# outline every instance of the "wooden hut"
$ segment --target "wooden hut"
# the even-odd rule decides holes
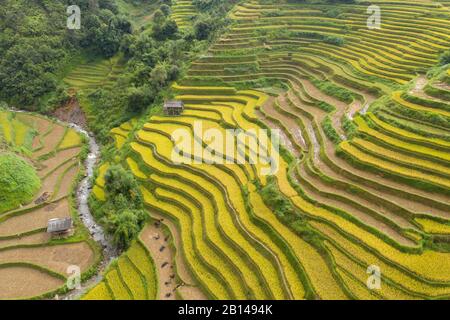
[[[171,100],[165,102],[163,108],[164,114],[168,116],[176,116],[181,115],[184,109],[184,105],[182,101],[178,100]]]
[[[56,235],[63,234],[69,231],[72,227],[73,222],[71,218],[53,218],[55,219],[50,219],[48,222],[47,229],[47,233],[51,233],[52,235]]]

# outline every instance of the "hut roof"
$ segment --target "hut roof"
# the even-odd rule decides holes
[[[166,101],[164,104],[164,108],[182,108],[184,105],[182,101],[180,100],[169,100],[171,101]]]
[[[72,219],[70,218],[56,218],[54,219],[50,219],[48,222],[47,232],[49,233],[66,231],[70,229],[72,226]]]

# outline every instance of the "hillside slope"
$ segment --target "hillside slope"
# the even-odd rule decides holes
[[[446,31],[450,14],[440,3],[399,1],[375,2],[382,10],[382,29],[367,29],[367,4],[313,5],[251,0],[241,2],[230,15],[233,25],[205,54],[191,65],[187,75],[172,88],[177,99],[185,103],[185,112],[177,118],[156,114],[138,124],[120,142],[121,158],[116,161],[129,168],[141,183],[143,195],[151,216],[166,221],[175,238],[181,238],[177,248],[195,281],[207,297],[219,299],[424,299],[448,298],[450,294],[450,249],[448,245],[450,220],[449,123],[450,109],[448,65],[425,77],[425,72],[437,64],[439,55],[450,47],[450,37]],[[202,138],[194,128],[199,120],[205,128],[222,133],[227,129],[258,130],[262,128],[280,129],[282,144],[277,171],[271,176],[264,175],[264,164],[180,164],[172,161],[173,133],[182,128],[197,140]],[[366,285],[369,265],[381,270],[381,288],[371,291]],[[258,145],[271,149],[265,135],[251,138],[255,143],[240,151],[249,157]],[[186,152],[186,163],[194,156]],[[221,153],[210,157],[224,158]],[[208,155],[204,144],[199,146]]]

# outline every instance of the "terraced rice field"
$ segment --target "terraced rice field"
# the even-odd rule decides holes
[[[112,87],[123,69],[123,64],[121,56],[117,56],[105,60],[91,61],[80,63],[75,69],[70,72],[64,80],[67,85],[74,89],[79,90],[83,89],[86,90],[93,90],[101,87],[106,88]]]
[[[156,277],[157,277],[151,257],[145,247],[140,241],[136,241],[120,258],[111,265],[105,274],[103,280],[88,291],[82,298],[84,300],[154,300],[157,295]]]
[[[180,29],[182,29],[189,25],[190,20],[191,22],[191,17],[195,16],[197,14],[196,9],[193,4],[191,0],[174,0],[172,6],[171,17],[177,24]]]
[[[137,30],[151,23],[151,20],[155,11],[159,6],[161,2],[157,0],[146,1],[145,3],[137,3],[124,0],[119,0],[116,2],[121,13],[127,15],[130,19],[132,21],[134,30]]]
[[[181,116],[173,117],[153,115],[133,131],[127,123],[111,131],[118,149],[129,148],[130,153],[117,161],[131,170],[140,182],[146,205],[153,219],[162,219],[175,238],[177,275],[186,273],[207,298],[222,299],[435,299],[450,298],[450,252],[448,246],[450,230],[449,121],[450,100],[443,92],[449,89],[442,82],[417,75],[435,65],[439,53],[450,46],[450,37],[446,31],[450,15],[439,3],[398,1],[372,2],[382,7],[382,29],[369,31],[366,26],[366,6],[361,4],[340,5],[341,14],[334,14],[331,6],[284,3],[271,4],[262,0],[242,1],[230,14],[232,26],[209,50],[208,54],[193,62],[186,77],[172,87],[177,99],[184,102],[185,110]],[[171,156],[175,146],[172,135],[177,129],[186,129],[195,142],[201,139],[194,127],[199,120],[205,129],[223,133],[229,128],[248,130],[267,128],[282,130],[282,151],[270,155],[279,159],[276,172],[270,177],[263,174],[266,164],[218,164],[175,162]],[[107,274],[104,281],[90,292],[87,297],[126,299],[148,298],[136,277],[124,277],[121,271],[133,259],[127,252]],[[289,219],[270,207],[261,191],[272,184],[293,208],[295,216]],[[372,265],[379,266],[382,276],[381,288],[373,290],[367,287],[367,268]],[[172,14],[182,19],[190,10],[190,1],[178,1]],[[108,163],[100,167],[94,194],[102,201],[103,175]],[[248,157],[262,144],[264,136],[250,138],[255,143],[240,151]],[[224,155],[208,153],[205,144],[192,142],[212,159]],[[329,37],[342,37],[343,43],[336,45]],[[181,160],[193,159],[194,154],[186,153]],[[274,84],[284,89],[268,88]]]
[[[83,138],[76,132],[44,117],[25,113],[15,113],[0,111],[1,127],[0,134],[8,143],[12,150],[16,150],[28,163],[34,167],[41,182],[41,187],[30,202],[0,214],[0,257],[1,299],[19,299],[38,297],[50,297],[55,293],[64,289],[67,277],[71,275],[67,267],[75,265],[80,267],[82,273],[90,272],[98,261],[97,249],[93,247],[85,232],[80,227],[76,218],[73,200],[71,194],[75,183],[82,169],[80,157],[83,146]],[[74,228],[67,239],[52,238],[46,231],[48,219],[63,217],[74,217]]]

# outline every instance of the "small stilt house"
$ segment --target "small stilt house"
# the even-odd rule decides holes
[[[70,218],[53,218],[55,219],[51,219],[48,221],[47,232],[53,235],[56,235],[63,234],[69,231],[72,227],[72,219]]]
[[[168,116],[176,116],[181,115],[184,109],[184,104],[182,101],[178,100],[171,100],[165,102],[163,108],[164,114]]]

